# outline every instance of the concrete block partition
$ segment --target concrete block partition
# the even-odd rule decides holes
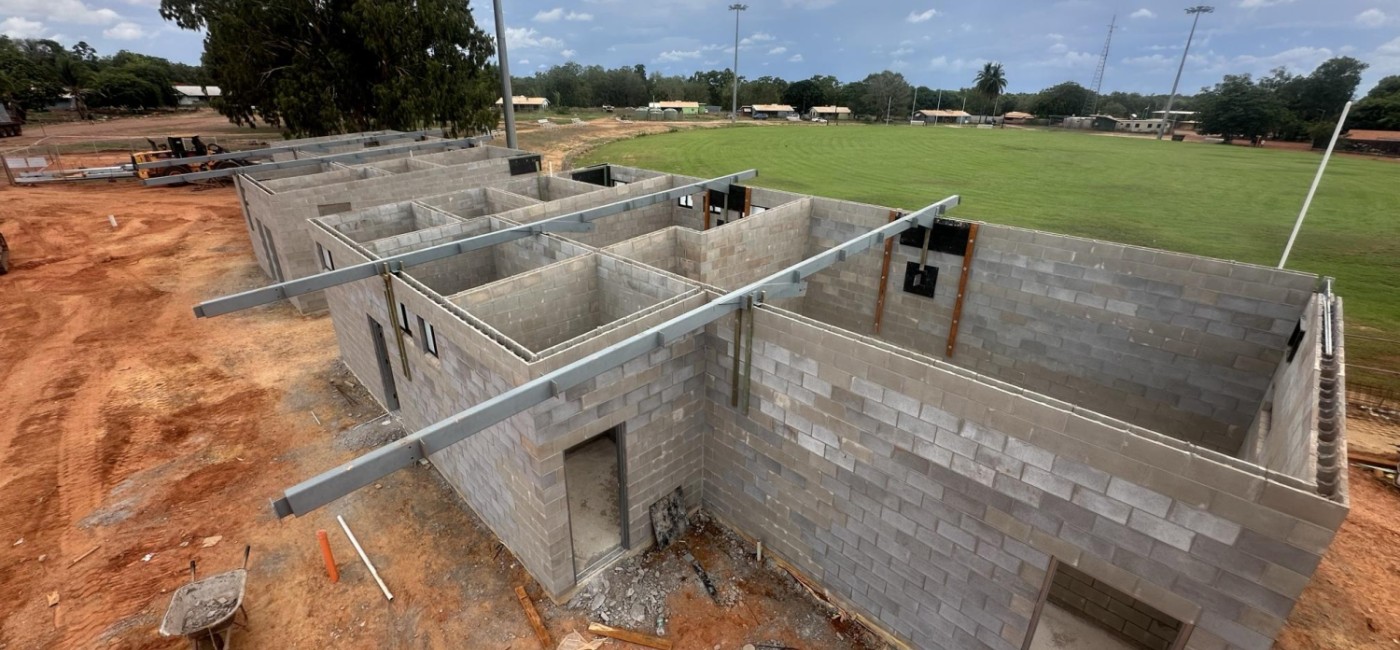
[[[990,224],[980,224],[953,360],[958,365],[1229,454],[1238,453],[1287,342],[1318,280],[1312,275]],[[961,271],[963,256],[929,252],[929,264],[940,270],[933,299],[901,291],[906,265],[919,259],[920,248],[896,244],[892,258],[880,337],[904,347],[943,358]],[[857,333],[872,334],[883,250],[871,250],[814,278],[798,312]],[[825,200],[814,201],[810,255],[889,221],[889,209]]]
[[[336,169],[315,174],[299,175],[262,181],[243,175],[236,177],[250,236],[264,271],[276,282],[308,276],[319,271],[320,264],[309,234],[309,219],[440,194],[511,178],[507,157],[525,152],[485,146],[474,148]],[[292,302],[304,313],[318,312],[325,307],[323,295],[319,292],[293,298]]]
[[[1029,631],[1051,556],[1195,628],[1187,648],[1268,648],[1347,511],[1345,495],[1325,499],[1313,485],[939,361],[780,310],[764,308],[757,313],[751,410],[746,417],[728,406],[731,330],[723,321],[707,329],[710,432],[705,445],[704,506],[818,579],[839,601],[883,625],[915,647],[1020,648]]]
[[[649,505],[680,486],[690,507],[699,506],[704,355],[694,334],[629,365],[589,381],[544,404],[493,427],[432,457],[433,464],[552,595],[565,595],[579,580],[573,560],[563,470],[563,450],[617,426],[624,447],[626,552],[638,552],[650,545]],[[705,296],[676,277],[648,271],[620,258],[591,254],[596,280],[615,300],[598,300],[622,316],[567,349],[528,359],[497,343],[468,313],[408,274],[394,280],[395,296],[410,315],[412,335],[406,338],[408,374],[397,351],[382,281],[376,278],[327,289],[332,320],[345,363],[380,401],[388,399],[367,318],[378,320],[390,338],[386,343],[400,417],[409,429],[421,428],[556,367],[703,304]],[[555,251],[574,250],[578,245],[547,234],[460,256],[507,259],[517,268],[547,266]],[[320,225],[313,236],[337,258],[370,260],[375,254]],[[418,318],[433,326],[437,354],[430,354]],[[668,297],[657,303],[650,295]]]

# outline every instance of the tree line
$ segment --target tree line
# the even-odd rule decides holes
[[[1199,94],[1201,132],[1222,135],[1227,142],[1236,138],[1266,137],[1289,140],[1310,140],[1317,146],[1329,139],[1344,104],[1354,97],[1367,64],[1351,57],[1337,57],[1324,62],[1307,75],[1295,75],[1282,67],[1274,69],[1269,75],[1256,80],[1248,74],[1226,75],[1221,82]],[[1347,129],[1400,129],[1400,76],[1384,77],[1364,98],[1355,103],[1346,124]]]
[[[150,109],[177,105],[179,99],[173,88],[174,83],[201,84],[211,81],[201,68],[124,50],[109,56],[99,56],[91,46],[81,41],[69,48],[49,39],[15,39],[0,35],[0,100],[23,120],[27,111],[47,108],[70,96],[74,109],[86,120],[89,108]]]
[[[857,115],[876,122],[887,118],[904,121],[912,111],[936,109],[965,110],[973,115],[1023,111],[1046,116],[1082,115],[1093,108],[1091,91],[1074,82],[1066,82],[1035,93],[1003,93],[1006,78],[1000,64],[989,63],[977,75],[992,74],[993,80],[1001,79],[995,93],[973,78],[970,85],[954,88],[939,88],[911,84],[902,73],[887,70],[873,73],[858,81],[844,82],[829,74],[793,81],[770,75],[753,78],[740,76],[739,104],[787,104],[804,113],[816,106],[838,105],[848,107]],[[644,64],[614,68],[570,62],[538,71],[530,76],[512,77],[514,93],[548,98],[553,106],[564,109],[602,106],[643,106],[652,101],[694,101],[727,109],[730,105],[734,77],[730,69],[699,71],[686,75],[665,75],[655,71],[648,73]],[[1166,96],[1111,91],[1098,98],[1097,108],[1100,113],[1126,118],[1147,114],[1165,105]],[[1193,98],[1179,96],[1177,106],[1190,106]]]

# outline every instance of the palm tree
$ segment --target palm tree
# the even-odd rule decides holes
[[[974,89],[980,94],[994,102],[993,115],[995,115],[999,96],[1003,93],[1007,83],[1002,64],[998,62],[987,62],[974,78]]]
[[[89,113],[83,96],[89,92],[88,86],[92,78],[92,71],[85,62],[75,56],[64,55],[57,58],[56,63],[56,69],[58,80],[66,92],[72,96],[74,108],[78,113],[80,119],[85,120],[89,119]]]

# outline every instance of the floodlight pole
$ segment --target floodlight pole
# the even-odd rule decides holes
[[[1296,221],[1278,265],[1279,270],[1284,268],[1314,196],[1343,128],[1346,119],[1353,103],[1348,100],[1337,123],[1334,132],[1310,187],[1299,215]]]
[[[1165,134],[1167,121],[1171,118],[1171,112],[1174,99],[1177,92],[1179,82],[1200,15],[1204,13],[1213,13],[1214,7],[1203,5],[1198,5],[1186,9],[1187,13],[1193,15],[1193,24],[1188,37],[1170,95],[1166,105],[1156,139],[1160,141]]]
[[[517,148],[513,103],[513,97],[508,62],[506,39],[506,33],[501,0],[493,0],[497,41],[497,52],[500,75],[501,75],[502,105],[506,134],[506,146],[512,150]]]
[[[733,87],[731,117],[731,124],[737,120],[737,94],[739,86],[738,66],[739,54],[739,19],[740,13],[748,8],[749,6],[737,3],[729,5],[728,9],[735,12],[735,43],[734,41]]]

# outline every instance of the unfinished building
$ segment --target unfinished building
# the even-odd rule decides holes
[[[376,397],[416,433],[287,490],[276,504],[280,516],[304,513],[422,458],[428,458],[554,599],[563,599],[621,558],[654,545],[650,506],[677,493],[807,575],[841,605],[901,644],[919,648],[1028,648],[1045,607],[1058,607],[1098,621],[1143,648],[1268,649],[1346,514],[1342,301],[1314,275],[951,218],[955,197],[912,212],[740,185],[753,172],[706,180],[604,165],[557,176],[533,174],[503,183],[482,182],[326,215],[297,211],[321,274],[204,304],[195,311],[208,316],[315,291],[324,294],[344,361]]]
[[[308,219],[443,193],[465,186],[471,187],[539,172],[539,156],[516,150],[478,144],[474,141],[438,141],[414,147],[369,147],[359,140],[341,146],[338,141],[327,142],[329,160],[291,166],[258,166],[236,176],[234,181],[259,266],[274,281],[281,282],[313,275],[322,267],[322,261],[317,257],[308,234]],[[295,297],[292,302],[304,313],[321,312],[325,307],[324,297],[314,293]],[[336,155],[349,152],[354,156]]]

